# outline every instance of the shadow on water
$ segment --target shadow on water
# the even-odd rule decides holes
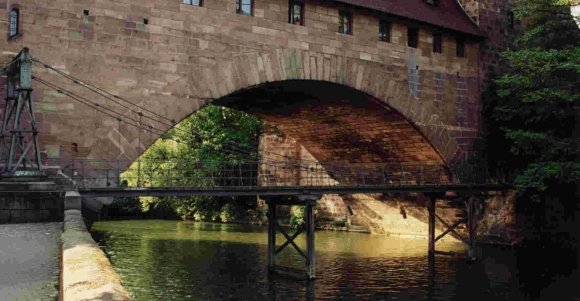
[[[317,231],[317,279],[313,282],[299,280],[284,275],[268,274],[266,268],[266,228],[244,225],[225,225],[186,223],[171,221],[126,221],[96,223],[92,234],[106,253],[124,281],[125,286],[137,300],[496,300],[526,300],[530,297],[520,289],[521,278],[518,272],[518,263],[511,249],[496,247],[485,248],[481,259],[471,264],[457,257],[437,256],[435,261],[430,261],[426,255],[426,241],[409,240],[355,233]],[[278,264],[300,268],[305,262],[288,248],[277,257]],[[465,250],[452,245],[446,247],[460,251]],[[296,242],[303,247],[303,241]]]

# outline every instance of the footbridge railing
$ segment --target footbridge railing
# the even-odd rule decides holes
[[[200,188],[239,187],[243,188],[262,187],[338,187],[431,186],[443,185],[496,184],[506,183],[505,177],[498,177],[499,173],[492,174],[486,169],[469,166],[453,172],[441,164],[383,163],[322,162],[291,160],[272,161],[268,160],[195,161],[171,160],[149,160],[143,159],[132,161],[124,159],[112,160],[86,159],[50,159],[46,161],[47,166],[60,169],[63,173],[73,180],[80,189],[116,187],[135,188],[148,188],[195,187]]]

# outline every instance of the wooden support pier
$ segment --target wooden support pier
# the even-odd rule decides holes
[[[468,258],[471,260],[477,260],[476,250],[477,246],[476,241],[476,229],[477,225],[476,206],[477,196],[473,195],[469,195],[467,202],[467,219],[461,219],[450,225],[437,215],[436,210],[436,203],[437,199],[443,198],[444,194],[437,193],[425,194],[428,198],[427,206],[428,212],[428,251],[429,259],[432,260],[437,252],[435,246],[437,241],[450,233],[460,240],[468,246]],[[462,223],[466,223],[468,230],[468,238],[466,239],[455,230]],[[446,227],[446,230],[437,236],[435,236],[436,221],[438,221]]]
[[[267,253],[268,261],[268,268],[269,272],[273,272],[293,275],[300,278],[304,277],[310,280],[315,278],[315,221],[314,208],[320,196],[305,195],[295,198],[291,201],[283,201],[272,198],[267,199],[268,211],[268,249]],[[303,226],[296,230],[295,234],[289,235],[283,227],[278,223],[276,213],[277,205],[301,205],[305,206],[305,220]],[[276,255],[290,245],[293,247],[297,253],[303,257],[306,261],[305,270],[301,270],[282,266],[276,264]],[[294,241],[302,233],[306,233],[306,252],[299,248]],[[284,235],[285,242],[277,248],[276,235],[278,231]]]
[[[268,209],[268,268],[269,272],[288,274],[301,278],[305,278],[310,280],[316,278],[315,265],[316,261],[315,254],[315,224],[314,207],[320,196],[308,195],[301,195],[290,199],[275,197],[270,197],[267,199]],[[441,253],[436,250],[436,242],[450,233],[463,242],[468,246],[468,257],[471,261],[476,259],[476,227],[477,223],[476,208],[477,196],[471,194],[467,199],[467,217],[452,224],[445,222],[436,212],[436,201],[445,197],[445,193],[427,193],[428,227],[428,251],[429,263],[433,262],[437,253]],[[305,206],[305,218],[303,226],[299,228],[291,235],[278,223],[276,213],[278,205],[298,205]],[[291,246],[299,255],[305,259],[306,264],[304,270],[278,265],[276,262],[276,256],[288,246]],[[304,232],[306,236],[306,249],[304,252],[295,242],[296,238]],[[457,226],[463,223],[467,224],[469,237],[466,239],[456,231]],[[447,229],[436,237],[436,221],[445,226]],[[279,231],[284,236],[285,240],[279,247],[276,242],[276,235]],[[464,201],[466,197],[461,197]]]

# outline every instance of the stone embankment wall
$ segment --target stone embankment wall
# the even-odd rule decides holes
[[[44,194],[45,195],[33,194],[10,194],[8,195],[0,195],[0,224],[5,223],[16,223],[60,221],[62,218],[62,202],[59,197],[56,197]]]
[[[74,300],[131,300],[127,291],[123,288],[121,279],[113,269],[110,262],[103,252],[94,241],[88,231],[84,223],[80,208],[80,196],[76,193],[67,192],[65,204],[66,209],[64,218],[62,240],[61,296],[63,301]]]
[[[7,223],[51,222],[62,221],[63,215],[63,209],[62,196],[57,193],[47,193],[41,191],[49,191],[54,190],[54,183],[50,182],[16,182],[4,181],[0,183],[0,224]]]

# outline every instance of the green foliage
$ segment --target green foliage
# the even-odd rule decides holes
[[[291,228],[297,228],[301,227],[304,223],[305,213],[305,208],[306,207],[302,206],[292,205],[290,211],[290,215],[289,224]]]
[[[295,229],[300,227],[305,224],[306,212],[306,207],[304,206],[298,205],[294,205],[290,207],[290,212],[289,225],[290,227]],[[318,210],[316,206],[313,209],[314,216],[318,214]]]
[[[139,182],[144,186],[201,186],[212,187],[224,172],[221,168],[225,161],[237,166],[238,162],[256,159],[258,154],[256,152],[261,121],[249,114],[218,106],[208,105],[180,122],[175,128],[162,135],[123,175],[123,179],[133,186]],[[241,218],[245,211],[255,207],[255,198],[246,197],[234,198],[223,198],[195,196],[191,197],[173,198],[144,197],[140,198],[143,212],[159,211],[164,212],[170,211],[183,219],[190,219],[198,221],[217,221],[228,222]],[[200,160],[205,163],[202,169],[199,165]],[[253,177],[247,175],[248,180]]]
[[[572,2],[563,0],[528,0],[517,2],[516,17],[524,20],[525,27],[514,48],[503,53],[502,58],[506,68],[494,82],[491,87],[496,95],[487,99],[492,108],[492,126],[490,138],[494,133],[504,135],[501,139],[489,139],[490,147],[496,149],[496,161],[506,169],[519,170],[515,184],[520,195],[530,195],[558,190],[562,185],[567,186],[580,180],[579,158],[578,119],[580,95],[580,33],[570,14],[569,8]],[[507,156],[502,150],[509,152]]]
[[[346,227],[347,225],[347,221],[343,219],[344,220],[336,220],[332,221],[332,226],[338,228]]]
[[[234,221],[240,218],[242,210],[238,207],[237,203],[235,203],[230,202],[223,205],[220,211],[219,217],[221,221],[226,223]]]
[[[142,215],[141,204],[138,198],[128,197],[123,197],[119,198],[115,198],[112,203],[109,207],[110,214],[114,214],[117,216],[137,216]]]
[[[558,49],[561,46],[577,43],[580,38],[577,32],[576,20],[570,13],[570,8],[574,5],[579,5],[578,0],[519,0],[515,2],[515,17],[522,20],[526,26],[525,30],[516,42],[516,45],[521,48],[532,47],[539,45],[548,45],[552,48]]]

